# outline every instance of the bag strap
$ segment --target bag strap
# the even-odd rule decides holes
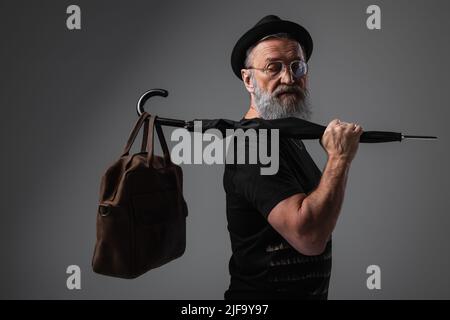
[[[132,145],[142,125],[148,117],[152,117],[147,112],[143,112],[137,121],[129,137],[125,147],[122,154],[122,157],[128,155]]]
[[[167,143],[165,139],[163,131],[161,125],[157,124],[155,125],[162,149],[164,153],[164,158],[165,158],[169,161],[171,161],[170,153],[168,147]]]
[[[154,135],[155,121],[158,116],[150,116],[147,143],[147,165],[149,166],[153,164],[154,148]],[[156,129],[164,155],[164,159],[165,165],[171,163],[170,153],[162,130],[160,125],[156,123]]]
[[[148,144],[147,147],[148,152],[147,165],[153,164],[152,163],[154,151],[153,147],[154,145],[154,127],[156,127],[156,131],[158,135],[160,142],[164,155],[164,162],[165,166],[172,163],[169,150],[164,135],[163,131],[161,127],[158,123],[154,124],[157,116],[150,116],[150,121],[147,117],[145,124],[144,130],[148,133],[148,137],[146,140]],[[176,173],[177,187],[181,195],[183,192],[181,177]],[[143,141],[142,150],[144,150],[144,139]]]
[[[160,143],[164,152],[164,159],[166,167],[169,163],[172,163],[168,147],[161,126],[158,124],[156,124],[156,130],[158,134],[160,141]],[[182,183],[181,179],[182,179],[177,172],[175,175],[176,177],[178,189],[181,195],[183,192]],[[181,171],[181,175],[182,175],[182,171],[180,170]]]
[[[148,134],[149,126],[149,120],[147,117],[144,123],[144,127],[142,139],[141,148],[141,152],[145,152],[146,150]]]

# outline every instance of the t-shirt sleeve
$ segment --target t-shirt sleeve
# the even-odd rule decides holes
[[[302,187],[296,179],[285,158],[280,154],[278,171],[272,175],[265,175],[261,174],[261,169],[262,165],[258,164],[236,164],[233,179],[233,183],[236,193],[243,197],[263,215],[266,219],[273,208],[281,201],[297,193],[305,193]]]

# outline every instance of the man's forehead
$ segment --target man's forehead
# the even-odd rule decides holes
[[[271,61],[279,59],[288,58],[294,59],[299,58],[304,60],[304,56],[300,45],[297,41],[290,39],[280,39],[276,38],[274,39],[268,39],[261,42],[254,48],[254,58],[260,60]]]

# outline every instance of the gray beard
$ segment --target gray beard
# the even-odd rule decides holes
[[[254,97],[255,107],[261,118],[269,120],[291,117],[301,118],[307,120],[311,119],[311,109],[308,92],[306,89],[304,90],[299,87],[281,85],[271,94],[261,90],[255,79],[252,75],[252,83],[254,87]],[[298,95],[289,95],[282,97],[277,96],[282,92],[294,92]]]

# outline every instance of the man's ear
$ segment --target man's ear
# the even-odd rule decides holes
[[[241,69],[241,76],[245,86],[248,92],[253,93],[254,89],[251,79],[250,72],[248,69]]]

